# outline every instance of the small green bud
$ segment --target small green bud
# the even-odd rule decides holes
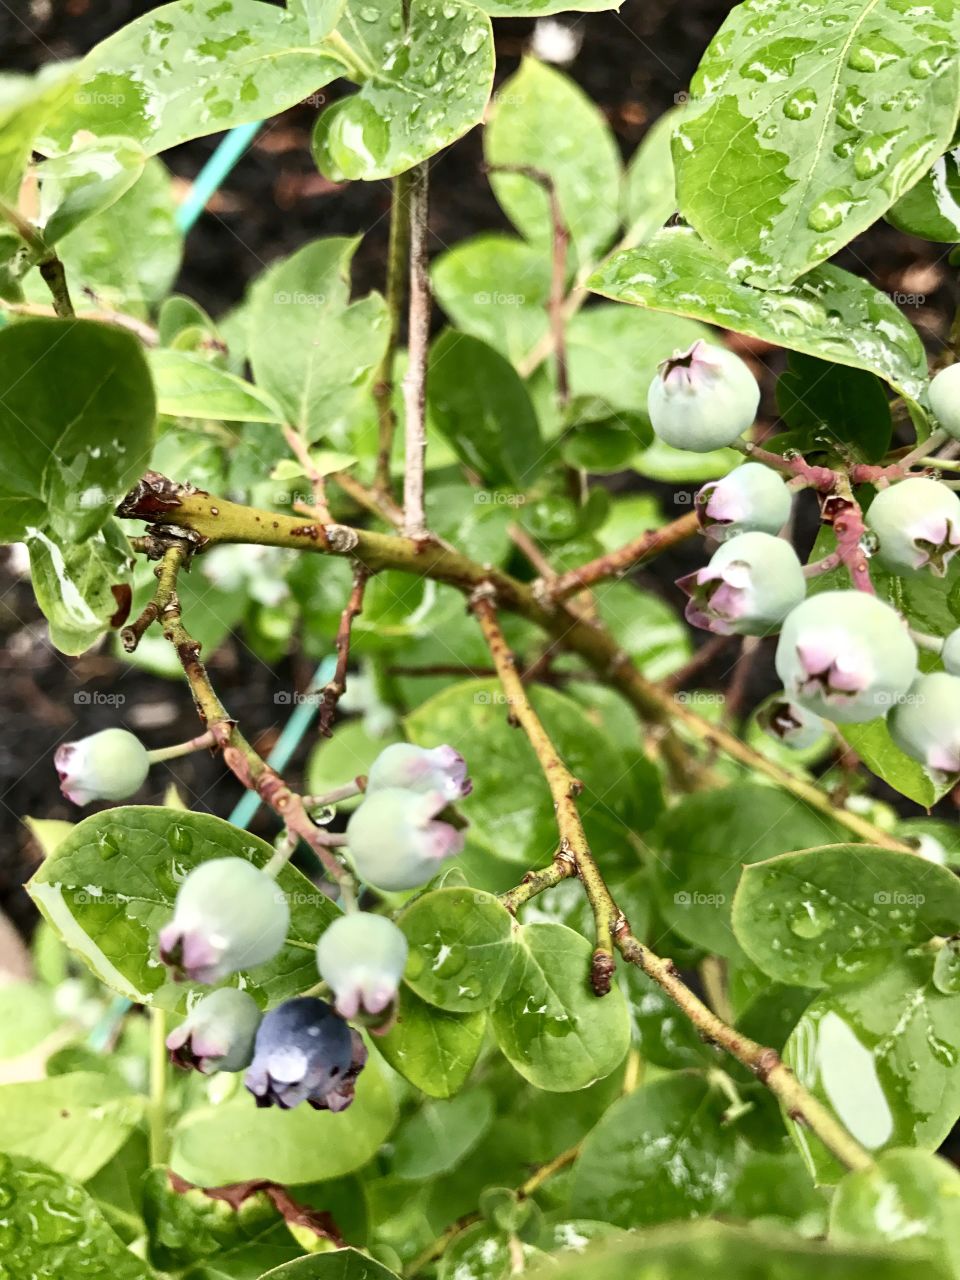
[[[709,452],[732,443],[755,421],[761,389],[746,364],[730,350],[699,340],[686,352],[678,352],[661,364],[648,392],[648,412],[655,434],[672,447],[694,452]]]
[[[122,728],[110,728],[76,741],[60,744],[55,753],[55,766],[59,774],[61,790],[67,798],[77,805],[85,805],[97,800],[118,801],[131,796],[143,785],[149,770],[148,753],[136,736]]]

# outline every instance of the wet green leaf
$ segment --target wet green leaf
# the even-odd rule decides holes
[[[134,1001],[168,1009],[183,1009],[191,985],[173,983],[156,954],[157,931],[171,918],[178,885],[193,866],[212,858],[236,856],[263,867],[274,853],[267,843],[211,815],[150,806],[128,806],[104,811],[82,821],[45,861],[28,885],[36,905],[74,952],[105,984]],[[289,901],[291,923],[286,945],[274,959],[237,979],[264,1006],[305,992],[316,983],[315,943],[339,910],[297,870],[287,864],[276,879]]]
[[[725,1208],[735,1164],[736,1132],[723,1129],[719,1120],[728,1102],[698,1074],[676,1074],[643,1086],[615,1102],[585,1140],[574,1168],[571,1202],[573,1213],[635,1228],[682,1218],[711,1215]]]
[[[927,380],[927,361],[921,339],[891,299],[865,281],[831,265],[818,267],[788,288],[770,293],[739,282],[709,246],[689,229],[668,229],[657,234],[644,246],[615,254],[589,280],[591,290],[621,302],[700,319],[832,362],[872,371],[906,395],[917,398]]]
[[[260,1280],[398,1280],[395,1273],[353,1248],[338,1250],[332,1253],[302,1258],[266,1273]]]
[[[0,197],[16,207],[22,182],[36,142],[50,117],[68,103],[76,90],[76,63],[54,62],[44,67],[36,76],[6,74],[0,82]]]
[[[733,905],[733,927],[744,950],[763,971],[779,981],[809,987],[850,983],[875,973],[904,954],[907,949],[930,941],[935,936],[953,934],[960,926],[960,881],[948,870],[918,856],[865,845],[836,845],[788,854],[745,867]]]
[[[400,992],[399,1011],[394,1024],[386,1035],[378,1038],[378,1048],[388,1063],[416,1087],[431,1097],[448,1098],[459,1092],[468,1078],[480,1051],[487,1023],[484,1013],[456,1014],[437,1009],[423,1001],[405,985]]]
[[[250,359],[257,385],[277,402],[288,421],[314,443],[324,438],[336,448],[350,448],[357,420],[370,408],[373,373],[387,342],[386,305],[376,292],[350,303],[350,266],[359,238],[332,237],[312,242],[272,267],[254,284],[250,306]]]
[[[917,11],[901,0],[844,0],[810,10],[793,0],[751,1],[734,7],[701,61],[674,147],[680,211],[739,279],[766,287],[786,284],[839,250],[886,211],[920,176],[951,141],[960,104],[960,57],[956,5],[952,0]]]
[[[608,10],[616,10],[620,8],[622,0],[555,0],[481,0],[477,6],[492,16],[507,17],[539,17],[562,12],[598,12]]]
[[[121,134],[134,138],[152,155],[185,141],[272,116],[293,105],[343,72],[343,66],[323,43],[313,43],[336,22],[340,4],[326,4],[324,30],[311,32],[306,19],[254,0],[176,0],[130,22],[90,51],[78,69],[79,89],[66,109],[59,110],[49,131],[65,149],[76,130],[88,131],[100,137]]]
[[[405,981],[421,998],[438,1007],[454,1012],[468,1012],[489,1007],[498,997],[512,960],[511,947],[512,918],[493,895],[469,888],[444,888],[418,896],[396,920],[407,940],[409,949]]]
[[[580,262],[587,265],[612,241],[620,222],[619,204],[622,167],[615,139],[599,109],[568,76],[529,57],[519,70],[499,87],[484,133],[485,159],[490,166],[512,165],[528,166],[548,174],[553,183],[567,229]],[[548,248],[553,237],[548,195],[542,184],[525,175],[493,172],[490,181],[498,200],[517,229],[530,241]]]
[[[683,115],[682,109],[674,109],[659,117],[648,129],[628,165],[624,178],[622,201],[626,245],[641,244],[661,228],[677,209],[675,175],[671,146],[673,134]]]
[[[868,1247],[844,1248],[801,1239],[795,1234],[707,1221],[637,1233],[628,1242],[594,1246],[579,1257],[565,1260],[550,1271],[555,1280],[634,1280],[688,1280],[694,1276],[735,1276],[737,1280],[847,1280],[867,1275],[873,1280],[915,1280],[919,1266],[930,1280],[948,1280],[947,1273],[935,1266],[928,1270],[923,1254],[914,1249],[903,1256],[891,1256],[888,1250],[873,1250]]]
[[[131,551],[123,530],[115,520],[109,519],[101,530],[79,542],[61,543],[39,530],[26,538],[30,554],[31,578],[37,601],[47,619],[51,643],[68,656],[83,653],[112,625],[111,619],[123,619],[125,594],[131,588]]]
[[[615,982],[609,994],[599,999],[588,984],[592,947],[585,938],[562,925],[546,923],[521,926],[516,932],[513,963],[500,998],[491,1013],[491,1024],[501,1051],[520,1074],[538,1088],[554,1092],[576,1091],[610,1074],[622,1060],[630,1043],[629,1018],[623,995]]]
[[[480,121],[492,86],[494,61],[493,37],[489,19],[470,4],[452,0],[437,5],[428,0],[387,0],[374,6],[363,0],[348,0],[336,32],[336,45],[328,41],[328,48],[347,65],[346,75],[360,86],[358,92],[331,105],[320,116],[313,137],[313,154],[322,173],[334,180],[376,180],[402,173],[446,147]]]
[[[188,1112],[174,1131],[171,1169],[190,1182],[202,1186],[215,1186],[261,1178],[285,1184],[316,1182],[338,1178],[368,1163],[391,1132],[396,1119],[396,1104],[376,1054],[372,1052],[357,1081],[355,1101],[343,1112],[316,1111],[305,1105],[290,1111],[257,1107],[252,1096],[242,1088],[228,1101],[216,1106],[199,1107]]]
[[[280,423],[284,421],[283,412],[264,391],[236,376],[218,368],[202,357],[187,352],[160,348],[149,353],[149,361],[155,384],[159,413],[175,417],[203,418],[235,422],[257,422]]]
[[[136,142],[123,137],[104,139],[47,160],[38,171],[41,185],[42,230],[46,244],[53,245],[82,222],[110,207],[136,182],[142,173],[147,159],[146,154]]]
[[[21,1280],[46,1273],[49,1277],[84,1276],[84,1280],[146,1280],[152,1274],[140,1259],[126,1249],[107,1221],[99,1207],[81,1187],[37,1161],[23,1156],[0,1155],[0,1183],[4,1200],[2,1231],[3,1248],[2,1262],[12,1280]]]
[[[784,1056],[802,1084],[829,1107],[848,1130],[871,1154],[900,1145],[935,1151],[960,1115],[960,995],[940,994],[932,982],[933,954],[900,960],[858,986],[838,987],[819,996],[804,1013],[787,1043]],[[789,1120],[788,1128],[818,1181],[836,1182],[843,1170],[812,1133]]]
[[[924,766],[902,751],[892,738],[886,720],[879,718],[865,723],[844,725],[841,729],[842,737],[847,741],[867,767],[891,787],[923,807],[930,808],[953,787],[953,778],[934,777]]]
[[[76,573],[76,565],[65,567],[57,544],[83,540],[101,528],[119,500],[147,467],[154,420],[154,399],[150,376],[138,341],[127,332],[86,321],[30,319],[0,330],[0,539],[11,541],[28,535],[45,537],[50,574],[59,577],[65,601],[72,597],[67,579]],[[85,607],[79,600],[75,606],[83,614]]]
[[[898,229],[908,234],[939,242],[950,243],[960,240],[960,146],[953,147],[940,157],[914,187],[903,196],[887,211],[886,219]]]
[[[477,338],[446,329],[431,346],[427,385],[429,423],[446,439],[463,462],[477,471],[486,483],[522,489],[529,486],[547,458],[534,406],[519,375],[504,356]]]
[[[831,1206],[830,1239],[844,1245],[885,1243],[924,1246],[932,1257],[951,1275],[960,1275],[960,1172],[946,1160],[925,1152],[906,1150],[893,1150],[881,1154],[874,1167],[848,1174],[839,1184]]]
[[[764,860],[792,850],[821,844],[840,838],[840,828],[783,791],[752,783],[740,783],[715,791],[698,793],[684,798],[665,814],[651,838],[662,854],[654,865],[661,909],[668,923],[686,940],[732,959],[741,953],[730,922],[734,895],[744,865]]]

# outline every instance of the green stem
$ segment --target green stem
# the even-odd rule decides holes
[[[209,731],[186,742],[152,750],[146,754],[150,765],[183,757],[204,748],[214,749],[216,744],[213,734]]]
[[[374,486],[377,492],[389,495],[391,487],[391,457],[396,426],[396,416],[393,406],[393,371],[399,340],[405,291],[410,231],[409,174],[401,174],[393,179],[385,297],[389,327],[387,344],[375,375],[373,392],[378,416],[378,450]]]
[[[332,31],[325,37],[324,44],[332,56],[344,65],[357,84],[375,77],[375,68],[365,62],[338,31]]]
[[[154,531],[169,523],[196,531],[204,545],[247,544],[287,547],[355,559],[373,572],[392,568],[454,586],[469,595],[479,587],[493,590],[498,608],[518,614],[553,635],[564,648],[581,656],[603,683],[618,691],[648,723],[667,729],[659,744],[667,763],[678,779],[690,774],[687,750],[669,730],[676,722],[684,725],[695,738],[712,744],[727,755],[766,777],[868,843],[903,852],[913,852],[908,846],[854,813],[836,807],[817,786],[748,746],[726,728],[698,715],[669,689],[645,679],[605,627],[573,616],[564,606],[543,603],[532,588],[503,570],[479,563],[447,546],[337,524],[327,525],[235,504],[205,493],[185,491],[157,473],[149,473],[118,509],[120,516],[154,521]]]
[[[164,1166],[168,1158],[167,1120],[166,1107],[166,1088],[167,1082],[166,1013],[159,1009],[151,1009],[149,1014],[150,1022],[149,1121],[149,1145],[151,1165]]]

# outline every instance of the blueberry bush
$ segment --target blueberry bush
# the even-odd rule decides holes
[[[682,97],[625,165],[604,116],[561,69],[533,55],[495,93],[492,21],[552,14],[548,0],[174,0],[117,31],[80,61],[0,82],[0,538],[24,544],[52,643],[67,656],[108,644],[130,662],[185,683],[199,714],[196,738],[148,752],[124,723],[61,745],[53,761],[77,823],[32,820],[45,857],[27,888],[41,914],[32,982],[0,989],[2,1057],[44,1046],[42,1077],[0,1085],[0,1276],[7,1280],[390,1280],[498,1280],[528,1272],[564,1280],[960,1278],[960,1174],[941,1149],[960,1113],[960,837],[943,804],[960,771],[960,335],[933,356],[894,299],[830,259],[878,220],[951,251],[959,236],[960,1],[956,0],[747,0],[731,9]],[[317,115],[312,151],[331,182],[391,182],[390,245],[382,291],[354,296],[350,266],[359,238],[321,237],[265,267],[237,308],[218,318],[171,289],[184,250],[165,150],[276,115],[338,79],[349,87]],[[231,630],[265,663],[306,654],[324,675],[287,699],[314,714],[315,740],[303,780],[286,777],[252,745],[263,724],[239,724],[221,700],[210,660]],[[210,750],[275,818],[272,843],[217,814],[134,802],[152,767]],[[427,255],[429,209],[444,202],[442,153],[480,127],[491,188],[514,232],[483,234]],[[697,567],[660,595],[631,571],[698,541]],[[757,706],[744,699],[744,663],[775,652],[776,689]],[[668,519],[657,497],[671,489],[687,509]],[[711,661],[733,678],[699,689]],[[540,53],[565,37],[542,20]]]

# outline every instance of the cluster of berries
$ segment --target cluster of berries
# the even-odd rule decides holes
[[[762,635],[780,629],[775,668],[793,705],[789,715],[798,732],[784,735],[786,742],[805,743],[824,718],[841,723],[863,722],[886,715],[891,733],[901,749],[937,775],[960,772],[960,629],[945,639],[941,656],[946,671],[919,675],[917,647],[897,610],[870,595],[856,590],[823,592],[807,599],[805,571],[791,544],[779,534],[791,514],[791,492],[779,473],[752,461],[700,489],[695,503],[702,527],[719,545],[707,565],[677,582],[689,597],[685,616],[694,625],[721,634]],[[760,389],[748,368],[734,353],[701,342],[665,362],[649,388],[648,405],[654,432],[671,446],[702,453],[732,444],[755,419]],[[911,476],[880,490],[867,511],[866,522],[879,563],[900,576],[928,572],[942,577],[960,546],[960,497],[937,479]],[[960,440],[960,365],[951,366],[932,379],[929,403],[944,430]]]
[[[174,1062],[203,1071],[245,1071],[244,1082],[260,1106],[293,1107],[306,1100],[315,1109],[341,1110],[349,1105],[367,1054],[361,1035],[346,1019],[373,1019],[372,1029],[382,1029],[389,1018],[407,961],[407,942],[401,930],[387,917],[353,910],[332,922],[317,941],[318,975],[333,993],[333,1005],[310,995],[291,1000],[262,1015],[251,995],[237,988],[222,988],[201,999],[166,1040]],[[402,743],[386,747],[371,767],[364,799],[348,823],[348,851],[359,878],[383,890],[416,888],[431,880],[441,860],[460,850],[463,837],[457,828],[437,815],[472,789],[463,758],[448,745],[429,750]],[[179,887],[173,918],[159,933],[159,952],[177,979],[210,984],[273,959],[283,946],[289,927],[289,904],[270,874],[239,857],[213,859],[193,868]]]

